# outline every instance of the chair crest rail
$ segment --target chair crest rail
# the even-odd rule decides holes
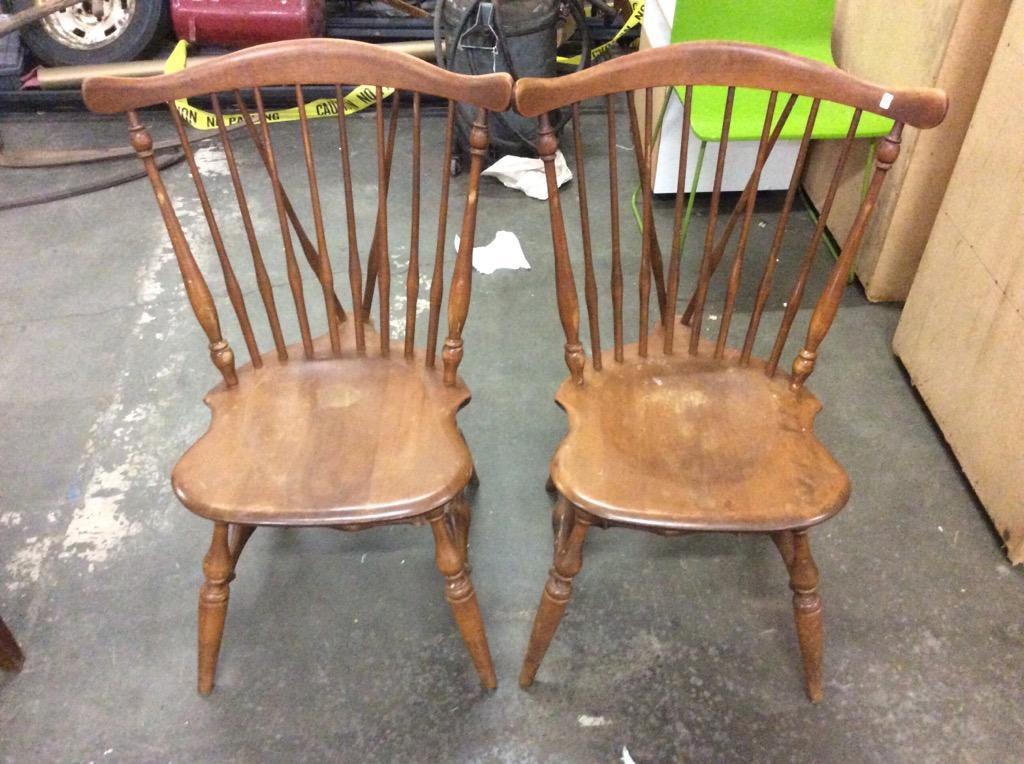
[[[838,101],[867,112],[875,113],[918,128],[929,128],[938,125],[945,116],[949,101],[943,91],[929,88],[889,89],[818,62],[768,47],[735,42],[709,41],[677,44],[643,51],[556,79],[524,78],[516,81],[513,99],[516,110],[524,116],[535,116],[571,102],[642,88],[687,85],[731,86],[767,90],[778,90],[818,99]]]
[[[385,50],[371,44],[348,40],[310,39],[285,41],[251,47],[173,74],[142,78],[100,77],[87,80],[83,87],[83,97],[88,108],[97,113],[112,114],[210,93],[276,85],[355,84],[367,83],[440,97],[493,111],[508,109],[511,78],[506,72],[472,76],[453,73],[404,53]]]

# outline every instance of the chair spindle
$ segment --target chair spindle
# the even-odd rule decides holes
[[[591,233],[590,228],[581,121],[578,102],[571,106],[572,116],[574,150],[578,182],[577,187],[580,215],[584,264],[584,289],[593,366],[598,372],[602,367],[600,326],[598,311],[598,294],[593,262]]]
[[[379,264],[378,253],[381,232],[375,225],[367,266],[367,273],[362,302],[364,313],[364,320],[369,320],[374,297],[374,291],[377,285]],[[392,94],[391,107],[386,154],[384,162],[385,171],[384,176],[386,185],[384,189],[385,197],[388,194],[397,128],[397,123],[401,103],[400,92],[396,90]]]
[[[237,164],[231,140],[227,130],[218,94],[212,93],[211,100],[234,191],[250,250],[258,289],[267,315],[277,355],[279,361],[287,360],[287,352],[276,307],[272,284],[262,256]],[[253,358],[253,364],[257,369],[262,365],[262,359]]]
[[[653,88],[647,88],[644,92],[644,124],[643,157],[644,171],[641,175],[642,201],[642,224],[641,259],[638,283],[639,299],[639,345],[638,350],[640,357],[648,357],[649,305],[653,262],[652,244],[655,228],[653,210],[653,190],[652,186],[653,172],[654,141],[653,110]],[[661,305],[662,311],[660,315],[664,316],[664,301]]]
[[[407,359],[412,359],[414,355],[415,330],[419,289],[419,242],[421,167],[421,133],[420,92],[414,92],[412,106],[413,122],[412,145],[412,185],[410,246],[409,259],[406,276],[406,316],[404,346],[404,354]]]
[[[751,190],[745,209],[742,225],[728,280],[726,295],[714,356],[717,360],[723,357],[729,329],[742,276],[742,268],[751,224],[756,206],[757,191],[762,170],[768,157],[767,147],[778,96],[777,91],[771,91],[767,107],[754,168],[749,183]]]
[[[379,295],[379,331],[381,355],[386,356],[390,353],[390,259],[388,243],[388,223],[387,216],[388,180],[390,176],[390,169],[387,165],[384,132],[382,87],[376,85],[375,93],[378,182],[378,203],[374,244],[371,248],[371,262],[376,272],[377,287]],[[364,299],[364,309],[368,306],[368,302]],[[394,97],[399,98],[396,91]]]
[[[730,86],[727,90],[715,175],[705,241],[704,253],[700,266],[700,270],[695,298],[694,317],[690,323],[689,355],[696,355],[698,350],[705,302],[710,278],[710,267],[719,207],[722,181],[728,144],[730,126],[735,93],[735,87]]]
[[[646,154],[644,141],[641,136],[639,121],[635,100],[636,94],[627,93],[626,96],[631,134],[634,145],[634,153],[641,185],[651,184],[653,180],[648,171],[648,164],[645,160]],[[650,236],[650,250],[652,267],[659,306],[660,315],[664,317],[664,306],[665,296],[662,269],[662,258],[660,246],[656,230],[652,230],[649,234],[644,234]]]
[[[354,207],[354,198],[351,175],[351,160],[343,93],[339,83],[335,88],[338,105],[337,113],[345,204],[348,251],[348,270],[352,303],[352,312],[354,319],[354,335],[357,354],[365,354],[365,322],[362,304],[362,274],[358,248],[357,225]]]
[[[812,102],[788,189],[759,285],[741,353],[740,363],[745,365],[749,363],[763,311],[769,296],[779,255],[794,201],[799,189],[820,102],[817,98]]]
[[[256,369],[262,366],[262,361],[241,290],[232,266],[209,198],[181,117],[173,103],[167,103],[182,148],[211,237],[220,265],[229,299],[239,323],[251,362]]]
[[[614,359],[621,364],[624,360],[623,345],[623,276],[621,260],[621,252],[617,155],[617,133],[615,105],[613,96],[609,94],[606,98],[610,204],[609,213],[612,263],[611,272],[611,294],[613,309]]]
[[[723,233],[714,249],[710,273],[715,273],[741,214],[742,214],[752,191],[752,184],[748,181],[724,228]],[[779,138],[782,130],[798,98],[796,94],[791,94],[787,101],[773,130],[769,140],[767,152],[770,154]],[[682,323],[688,326],[691,320],[695,305],[695,298],[692,294],[690,300],[683,314]]]
[[[673,220],[673,239],[670,254],[667,289],[666,310],[664,325],[664,340],[663,353],[672,354],[674,350],[674,334],[676,309],[682,248],[684,209],[688,196],[685,191],[685,183],[688,159],[688,149],[691,127],[692,85],[687,85],[684,91],[683,116],[680,134],[680,152],[676,188],[676,196]]]
[[[258,87],[253,89],[262,136],[262,141],[279,220],[289,282],[295,305],[305,357],[310,360],[314,354],[314,350],[305,303],[301,276],[295,256],[284,199],[284,194],[278,175],[276,161],[267,121],[262,95]]]
[[[301,85],[296,84],[295,91],[310,196],[318,253],[318,273],[323,292],[327,317],[332,354],[338,358],[341,354],[339,323],[333,281],[333,273],[329,258],[315,167],[312,142],[305,107],[305,100]]]
[[[286,191],[282,186],[281,191],[285,213],[299,240],[300,247],[310,268],[319,280],[319,254],[306,233]],[[256,125],[239,91],[234,91],[236,102],[247,130],[257,149],[269,177],[270,173],[270,166],[260,130]],[[345,320],[346,315],[339,300],[335,297],[335,309],[340,320]]]
[[[456,109],[454,101],[448,101],[441,178],[440,201],[434,264],[430,289],[430,303],[428,319],[428,331],[426,349],[426,366],[432,369],[435,365],[437,339],[444,288],[443,284],[444,274],[444,257],[446,249],[447,224],[451,170],[452,147]]]

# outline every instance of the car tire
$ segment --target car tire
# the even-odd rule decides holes
[[[109,11],[110,25],[104,29],[101,25],[82,24],[75,20],[83,10],[77,6],[21,29],[22,40],[40,62],[49,66],[98,64],[134,60],[161,39],[168,27],[169,13],[166,0],[115,0],[104,5]],[[36,0],[11,0],[12,10],[16,12],[34,5]],[[116,21],[121,21],[122,25],[117,29]]]

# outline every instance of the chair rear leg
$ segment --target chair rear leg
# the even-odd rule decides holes
[[[229,545],[230,553],[232,561],[232,572],[229,578],[229,583],[234,580],[236,576],[235,571],[239,559],[249,539],[254,532],[257,526],[253,525],[230,524]]]
[[[793,532],[788,530],[769,534],[772,540],[779,552],[788,571],[792,565],[794,554]]]
[[[560,497],[553,511],[553,523],[555,530],[554,563],[543,592],[519,678],[520,684],[524,688],[531,685],[563,615],[571,595],[573,577],[578,574],[582,566],[582,548],[590,522],[586,516],[568,503],[564,497]]]
[[[210,547],[204,559],[203,566],[205,580],[200,590],[198,613],[198,693],[207,696],[212,692],[229,599],[229,582],[233,576],[234,562],[229,544],[229,524],[216,521]]]
[[[823,611],[822,600],[818,592],[819,574],[811,553],[806,530],[792,532],[792,558],[788,565],[790,573],[790,587],[794,593],[793,602],[795,620],[805,677],[806,692],[812,702],[818,702],[822,697]]]
[[[464,494],[452,502],[452,510],[454,517],[455,536],[458,544],[458,548],[462,555],[465,569],[468,573],[472,572],[468,557],[468,547],[471,522],[471,508]]]
[[[25,659],[22,651],[14,637],[2,619],[0,619],[0,669],[13,672],[17,672],[21,670]]]
[[[483,686],[489,689],[496,688],[497,682],[480,609],[466,566],[466,554],[462,539],[468,537],[468,525],[464,524],[460,509],[455,506],[460,499],[435,512],[429,519],[435,542],[437,567],[446,578],[445,595],[470,656]]]

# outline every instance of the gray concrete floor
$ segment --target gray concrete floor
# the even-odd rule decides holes
[[[810,386],[825,404],[816,429],[853,478],[849,508],[812,534],[827,608],[826,697],[814,707],[804,697],[784,571],[770,543],[760,537],[708,535],[671,539],[627,531],[593,532],[570,608],[532,690],[519,690],[516,676],[550,558],[550,501],[543,488],[547,460],[566,426],[551,397],[564,375],[545,206],[490,182],[482,185],[479,242],[506,228],[521,238],[533,270],[476,276],[463,371],[475,398],[459,417],[483,478],[476,502],[470,555],[501,687],[482,692],[445,605],[428,532],[409,526],[356,534],[286,530],[257,532],[238,568],[215,694],[204,700],[194,693],[195,602],[209,525],[177,504],[166,478],[175,459],[208,423],[200,395],[217,378],[189,310],[151,193],[143,182],[47,206],[0,214],[0,566],[0,611],[29,655],[23,673],[0,678],[0,757],[10,761],[619,761],[625,747],[635,761],[1020,761],[1024,736],[1022,576],[1006,564],[997,537],[889,348],[899,309],[867,302],[851,288]],[[0,118],[7,147],[124,145],[121,121],[54,115]],[[0,173],[4,196],[81,180],[111,168]],[[228,201],[229,187],[215,151],[203,159],[214,198]],[[780,202],[768,199],[751,247],[763,246]],[[185,200],[190,188],[184,164],[167,173],[173,198]],[[301,190],[297,148],[282,145],[290,189]],[[812,227],[801,215],[783,260],[791,263]],[[204,225],[195,202],[181,207],[186,231],[198,237]],[[256,200],[258,226],[272,238],[277,223],[267,202]],[[371,122],[356,120],[354,141],[366,159]],[[368,170],[358,175],[365,216],[373,206]],[[397,188],[391,215],[398,231],[405,189]],[[691,243],[701,240],[707,212],[700,204]],[[236,215],[228,246],[245,251]],[[397,232],[392,239],[396,263],[408,255]],[[600,148],[595,149],[592,183],[600,183]],[[599,275],[607,277],[607,255],[598,254]],[[211,263],[209,246],[199,246],[200,262]],[[437,157],[436,138],[428,138],[428,158]],[[563,194],[571,218],[575,193]]]

